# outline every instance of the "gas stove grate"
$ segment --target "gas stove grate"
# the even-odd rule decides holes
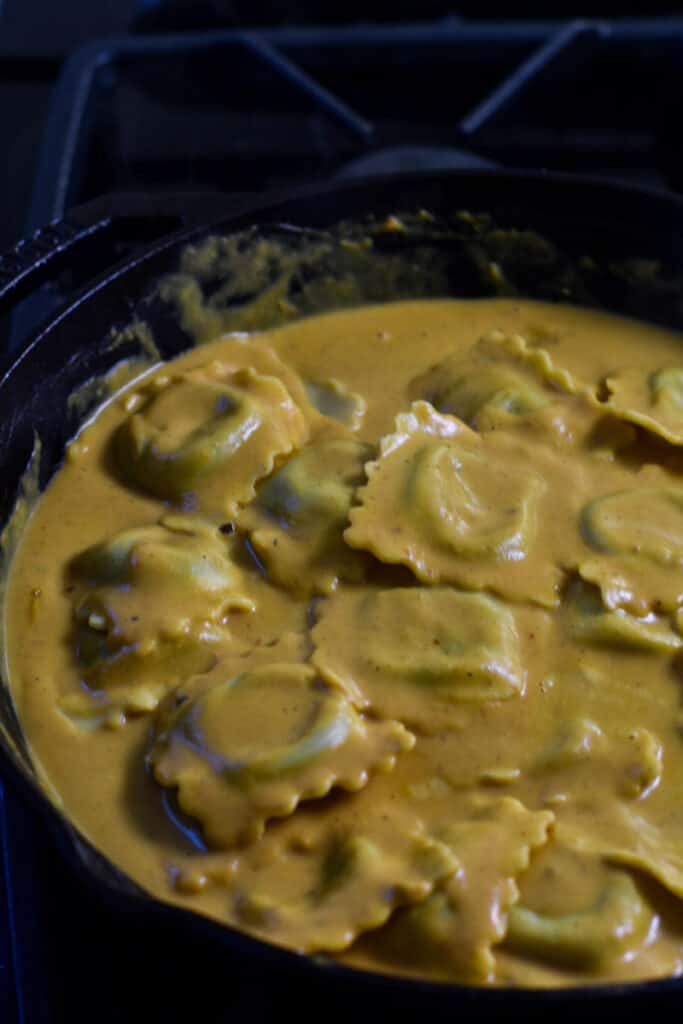
[[[106,192],[197,189],[259,192],[327,178],[342,171],[346,164],[389,149],[400,151],[395,163],[379,161],[383,169],[412,169],[418,149],[435,150],[430,167],[453,148],[510,165],[593,172],[675,188],[683,184],[679,146],[668,113],[678,80],[683,40],[683,18],[509,22],[477,22],[454,18],[426,24],[367,27],[274,29],[262,32],[216,31],[178,35],[125,37],[91,45],[77,52],[67,63],[57,87],[40,158],[28,230],[64,215],[65,208]]]

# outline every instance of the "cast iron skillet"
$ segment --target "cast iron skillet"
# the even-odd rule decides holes
[[[192,198],[181,204],[150,197],[138,197],[125,208],[99,203],[75,212],[70,224],[53,225],[0,262],[0,315],[6,312],[31,288],[78,261],[103,239],[135,227],[142,236],[184,222],[185,230],[172,234],[100,277],[46,324],[0,377],[0,523],[7,521],[37,434],[42,442],[41,487],[58,467],[64,446],[79,424],[67,398],[88,379],[102,374],[129,352],[125,346],[112,349],[110,329],[138,317],[150,323],[163,356],[174,356],[190,342],[165,304],[150,297],[159,278],[177,270],[184,245],[218,234],[232,234],[259,225],[245,236],[290,239],[295,247],[323,238],[330,225],[351,220],[350,236],[373,235],[375,248],[354,268],[351,245],[339,246],[320,268],[303,263],[288,286],[292,303],[307,312],[307,288],[316,273],[341,277],[361,271],[360,301],[390,299],[397,285],[402,295],[441,294],[470,296],[503,293],[599,306],[683,330],[683,199],[672,195],[567,176],[476,171],[356,181],[303,192],[225,216],[225,200],[217,197]],[[183,910],[159,904],[105,859],[52,805],[38,783],[4,679],[0,686],[0,769],[48,821],[69,861],[113,904],[162,917],[226,947],[226,955],[259,964],[264,980],[270,971],[300,972],[302,985],[315,985],[338,1010],[344,998],[352,1008],[411,1009],[430,1012],[523,1010],[524,1014],[574,1012],[598,1002],[606,1008],[673,1007],[683,1005],[683,980],[561,991],[492,990],[407,981],[353,971],[321,958],[308,958],[282,951]],[[407,233],[383,232],[380,225],[388,214],[428,210],[436,219],[415,216]],[[368,259],[391,265],[391,286],[383,293],[384,270],[375,275]],[[462,210],[488,215],[468,220],[452,216]]]

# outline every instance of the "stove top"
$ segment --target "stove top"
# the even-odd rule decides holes
[[[542,16],[548,5],[516,4],[514,20],[489,5],[457,5],[436,1],[379,5],[371,18],[359,2],[328,6],[316,22],[312,3],[252,5],[235,0],[187,3],[178,0],[127,0],[95,6],[86,0],[62,0],[58,23],[46,21],[44,1],[0,0],[0,130],[7,153],[0,176],[5,211],[0,222],[0,250],[87,200],[108,194],[221,192],[226,199],[333,178],[429,168],[507,166],[584,172],[677,190],[683,189],[683,166],[675,108],[683,43],[683,16],[635,10],[631,17],[614,17],[605,3],[589,18],[572,16],[572,5],[554,6],[555,20]],[[181,1020],[202,1004],[270,1020],[286,1000],[302,1001],[301,991],[284,977],[264,991],[254,966],[226,964],[225,956],[166,928],[105,907],[66,867],[50,836],[10,789],[0,790],[0,1022],[62,1021],[101,1020],[139,1019],[140,991],[152,994],[151,1019]],[[6,350],[18,351],[33,326],[66,298],[76,282],[60,278],[23,303],[0,338]],[[187,982],[188,956],[192,964],[193,982]]]

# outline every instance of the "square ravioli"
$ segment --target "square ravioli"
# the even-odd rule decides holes
[[[582,490],[571,477],[581,477],[584,467],[579,463],[568,465],[566,456],[549,447],[537,445],[530,460],[529,446],[494,432],[480,436],[455,417],[439,414],[426,402],[414,402],[410,412],[396,417],[396,431],[382,440],[379,459],[367,465],[368,484],[358,492],[359,505],[350,511],[351,524],[343,536],[351,547],[368,550],[381,561],[407,565],[423,583],[448,583],[552,607],[559,604],[563,556],[569,556],[571,538],[578,533],[578,495]],[[557,492],[567,496],[558,508]]]
[[[376,712],[412,723],[428,722],[435,713],[440,717],[451,703],[509,699],[523,692],[526,675],[520,654],[518,634],[513,613],[495,598],[444,588],[413,587],[371,591],[348,591],[334,595],[319,606],[319,620],[312,633],[315,651],[311,659],[324,678],[343,687],[360,707],[371,706]]]

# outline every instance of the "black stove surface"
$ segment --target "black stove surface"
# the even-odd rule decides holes
[[[547,19],[547,5],[516,5],[514,21],[494,7],[432,2],[379,5],[373,17],[360,4],[330,5],[316,20],[312,3],[252,5],[233,0],[198,3],[128,0],[105,4],[63,0],[58,18],[44,0],[0,0],[0,134],[7,154],[0,168],[3,216],[0,220],[0,250],[89,199],[106,194],[218,192],[237,197],[331,178],[427,168],[497,165],[582,171],[677,190],[683,189],[683,166],[675,107],[683,48],[683,17],[634,8],[632,17],[612,17],[608,3],[581,18],[570,5],[553,7],[554,20]],[[143,1004],[150,1020],[184,1020],[208,1007],[214,1020],[244,1015],[269,1021],[290,1002],[298,1016],[326,1013],[323,993],[282,976],[263,986],[257,965],[236,960],[172,928],[108,907],[70,871],[43,823],[35,819],[10,787],[0,785],[0,1022],[139,1020]],[[75,281],[60,279],[23,304],[0,340],[17,352],[33,326],[67,296]]]

